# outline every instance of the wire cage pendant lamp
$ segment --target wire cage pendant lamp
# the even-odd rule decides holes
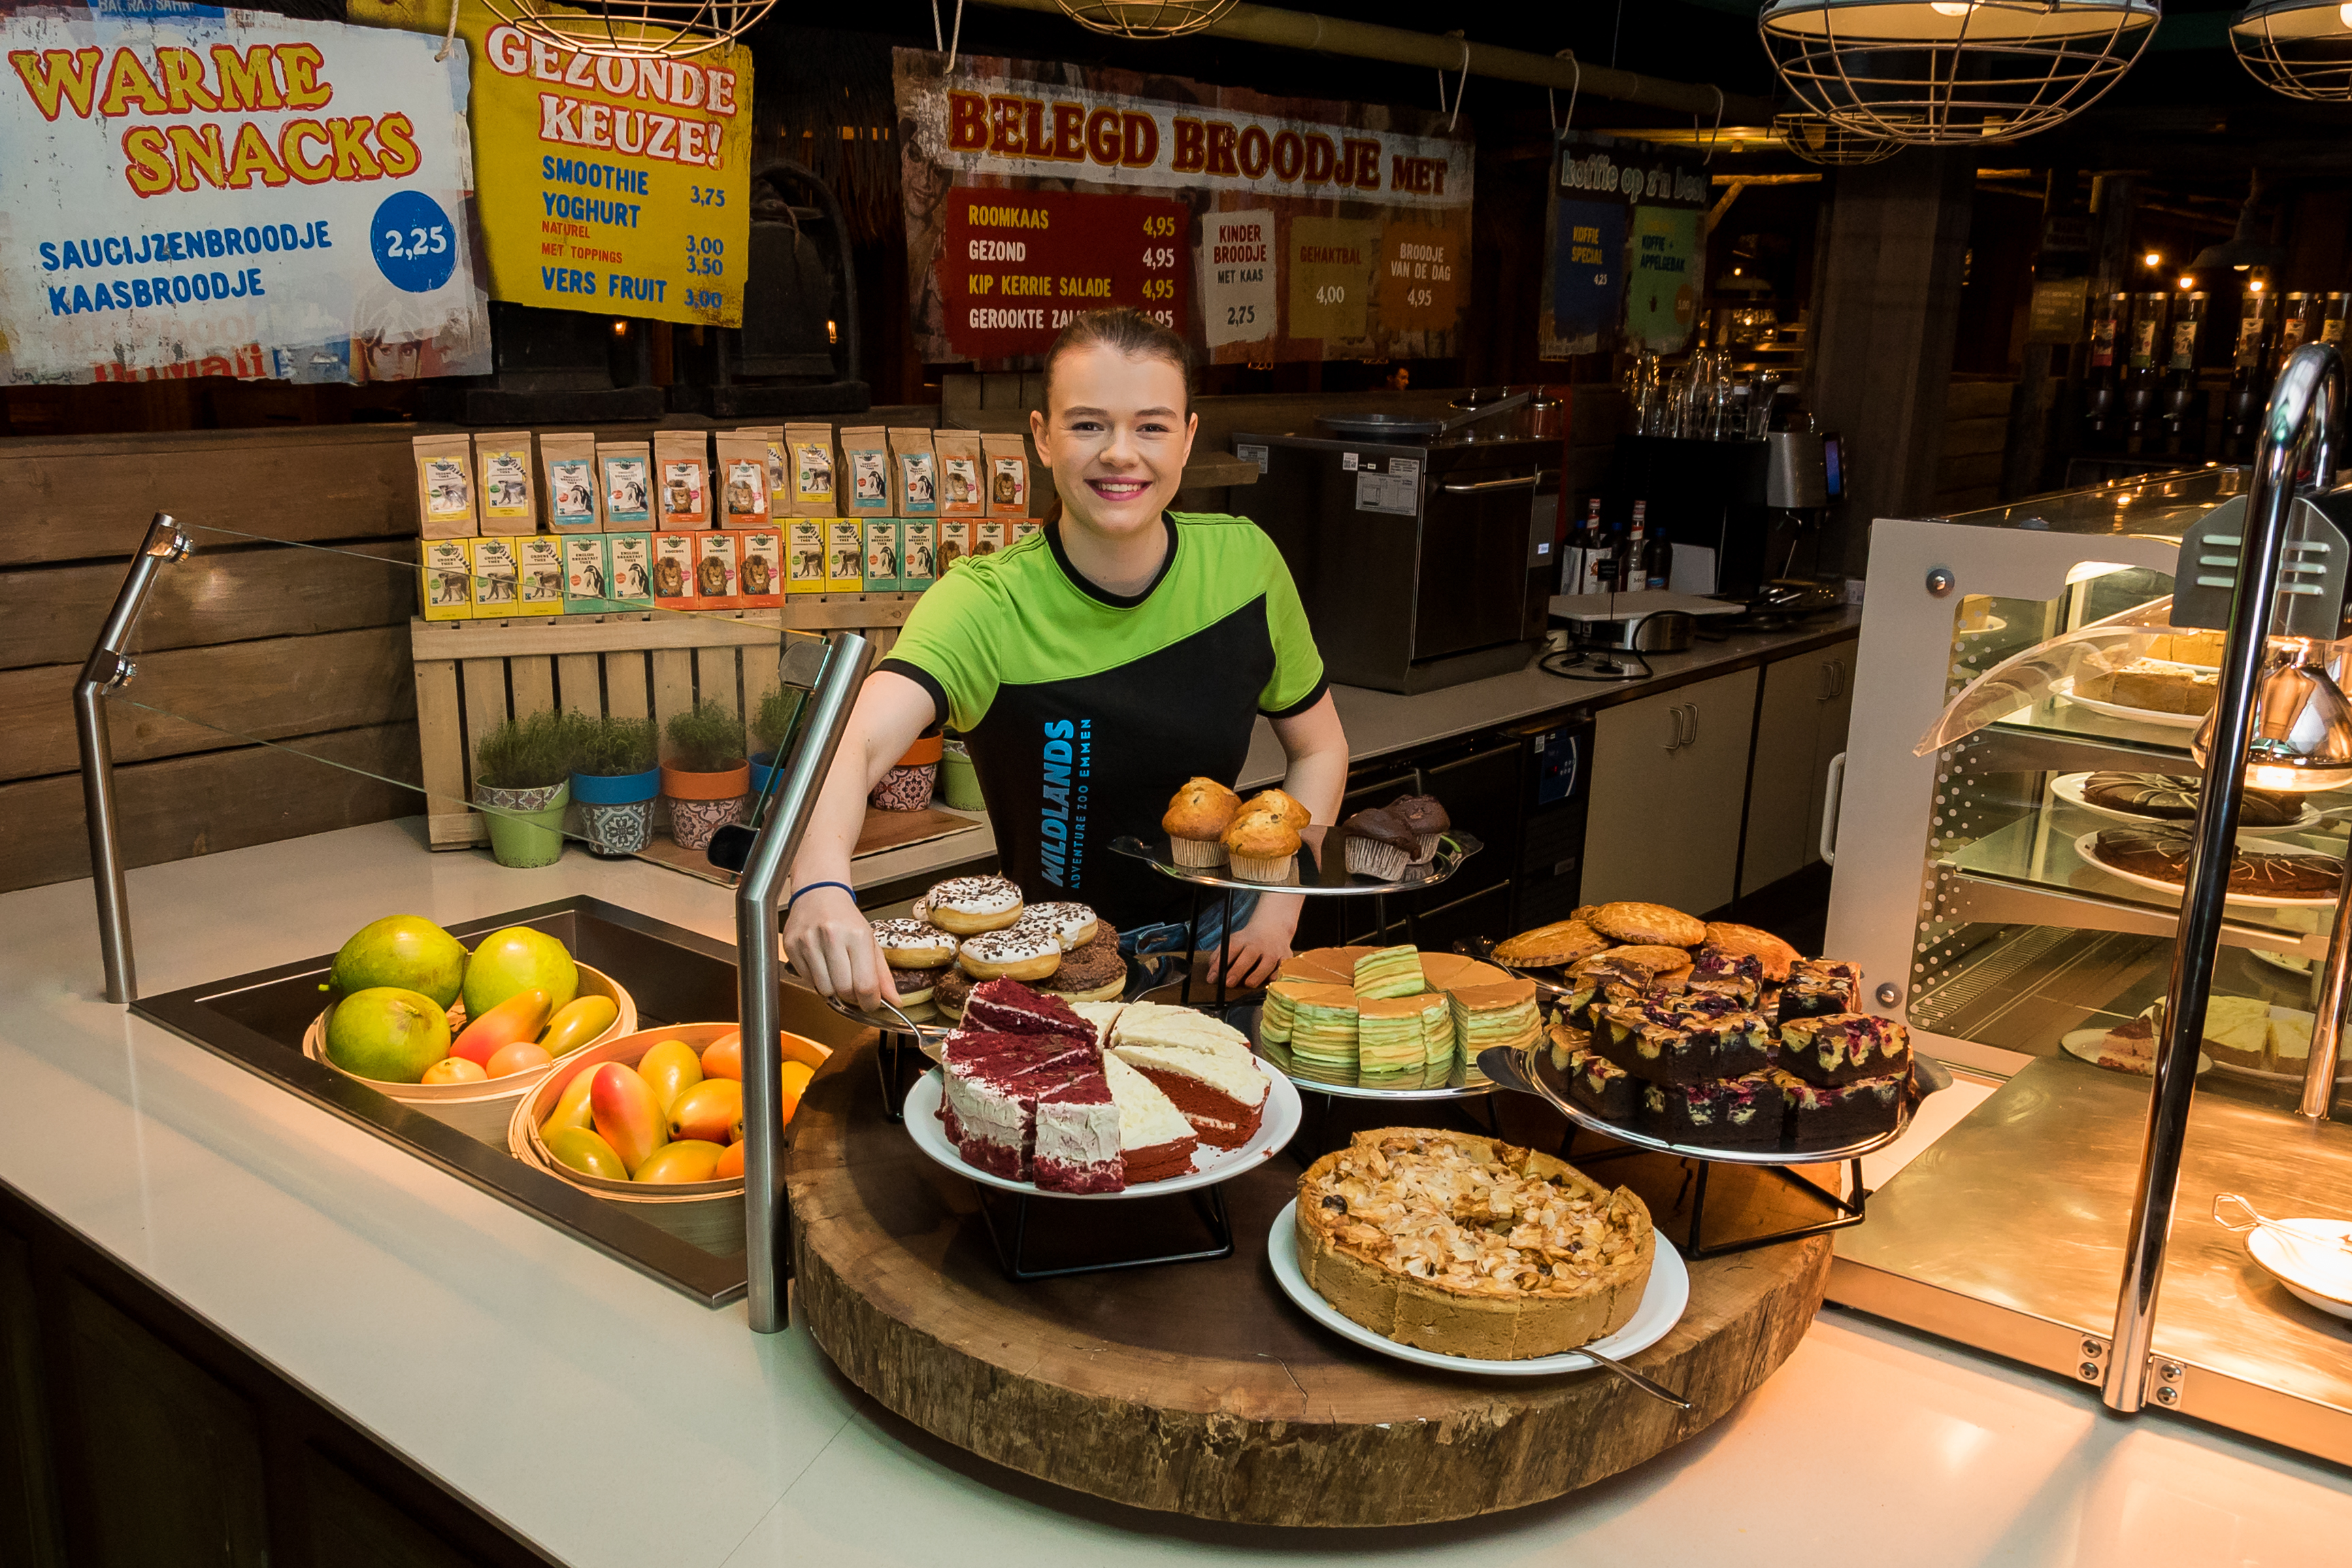
[[[2352,5],[2334,0],[2253,0],[2230,24],[2232,48],[2248,71],[2273,91],[2292,98],[2326,101],[2352,100]]]
[[[689,57],[729,47],[769,12],[775,0],[592,0],[582,5],[557,5],[542,0],[483,0],[491,13],[530,37],[562,49],[601,57],[651,61]]]
[[[1769,0],[1759,18],[1759,33],[1780,77],[1801,105],[1855,133],[1906,144],[1976,144],[2013,141],[2049,129],[2094,102],[2130,68],[2153,35],[2160,13],[2157,0]]]
[[[1772,130],[1787,151],[1803,161],[1821,166],[1861,166],[1884,162],[1902,151],[1904,144],[1879,135],[1854,131],[1816,110],[1803,110],[1780,112],[1773,118]]]
[[[1060,9],[1069,19],[1094,32],[1131,39],[1147,40],[1181,37],[1205,29],[1233,12],[1239,0],[1055,0]]]

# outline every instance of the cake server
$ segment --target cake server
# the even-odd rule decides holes
[[[1578,1352],[1615,1374],[1642,1392],[1682,1410],[1691,1409],[1691,1402],[1658,1383],[1634,1371],[1620,1362],[1585,1346],[1579,1348]]]
[[[2212,1218],[2226,1229],[2238,1233],[2257,1228],[2267,1230],[2287,1240],[2294,1249],[2314,1249],[2323,1252],[2352,1253],[2352,1238],[2319,1231],[2307,1230],[2261,1215],[2246,1198],[2237,1193],[2218,1194],[2213,1200]],[[2233,1222],[2222,1213],[2224,1204],[2235,1205],[2245,1218]]]

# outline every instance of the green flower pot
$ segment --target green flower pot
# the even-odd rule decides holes
[[[941,792],[948,806],[960,810],[979,811],[985,810],[985,802],[979,785],[976,770],[967,750],[961,744],[950,743],[944,747],[940,768]]]
[[[478,784],[475,792],[475,805],[485,809],[495,860],[503,866],[530,869],[552,864],[561,857],[563,846],[562,825],[571,797],[570,780],[553,785],[512,790]]]

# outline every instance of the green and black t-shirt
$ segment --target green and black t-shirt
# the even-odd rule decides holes
[[[1171,796],[1195,774],[1232,783],[1244,767],[1256,715],[1283,718],[1318,701],[1328,683],[1291,575],[1272,540],[1252,522],[1228,516],[1165,514],[1170,551],[1158,577],[1139,596],[1110,595],[1089,582],[1068,562],[1056,524],[1006,549],[959,564],[925,592],[881,667],[914,680],[931,693],[940,719],[965,734],[992,821],[1004,871],[1030,898],[1084,901],[1123,929],[1183,916],[1185,891],[1143,864],[1109,850],[1121,834],[1152,840]]]

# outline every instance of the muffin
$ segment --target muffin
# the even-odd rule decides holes
[[[1450,818],[1442,805],[1433,797],[1411,794],[1391,801],[1384,810],[1397,818],[1412,830],[1418,839],[1417,852],[1413,857],[1416,863],[1427,862],[1433,858],[1443,834],[1452,827]]]
[[[1175,793],[1162,817],[1162,827],[1170,835],[1171,858],[1179,867],[1202,868],[1224,864],[1227,853],[1220,839],[1240,810],[1241,801],[1235,793],[1212,779],[1194,777]]]
[[[1409,825],[1386,809],[1371,809],[1352,814],[1340,826],[1346,868],[1349,873],[1369,876],[1383,882],[1402,881],[1418,852],[1418,837]]]
[[[1301,841],[1298,831],[1276,810],[1251,809],[1239,813],[1223,835],[1223,845],[1228,853],[1232,874],[1241,880],[1276,883],[1290,879]]]
[[[1255,795],[1241,809],[1244,811],[1267,810],[1278,815],[1285,825],[1293,830],[1302,830],[1310,824],[1312,818],[1309,810],[1279,789],[1269,789]]]

